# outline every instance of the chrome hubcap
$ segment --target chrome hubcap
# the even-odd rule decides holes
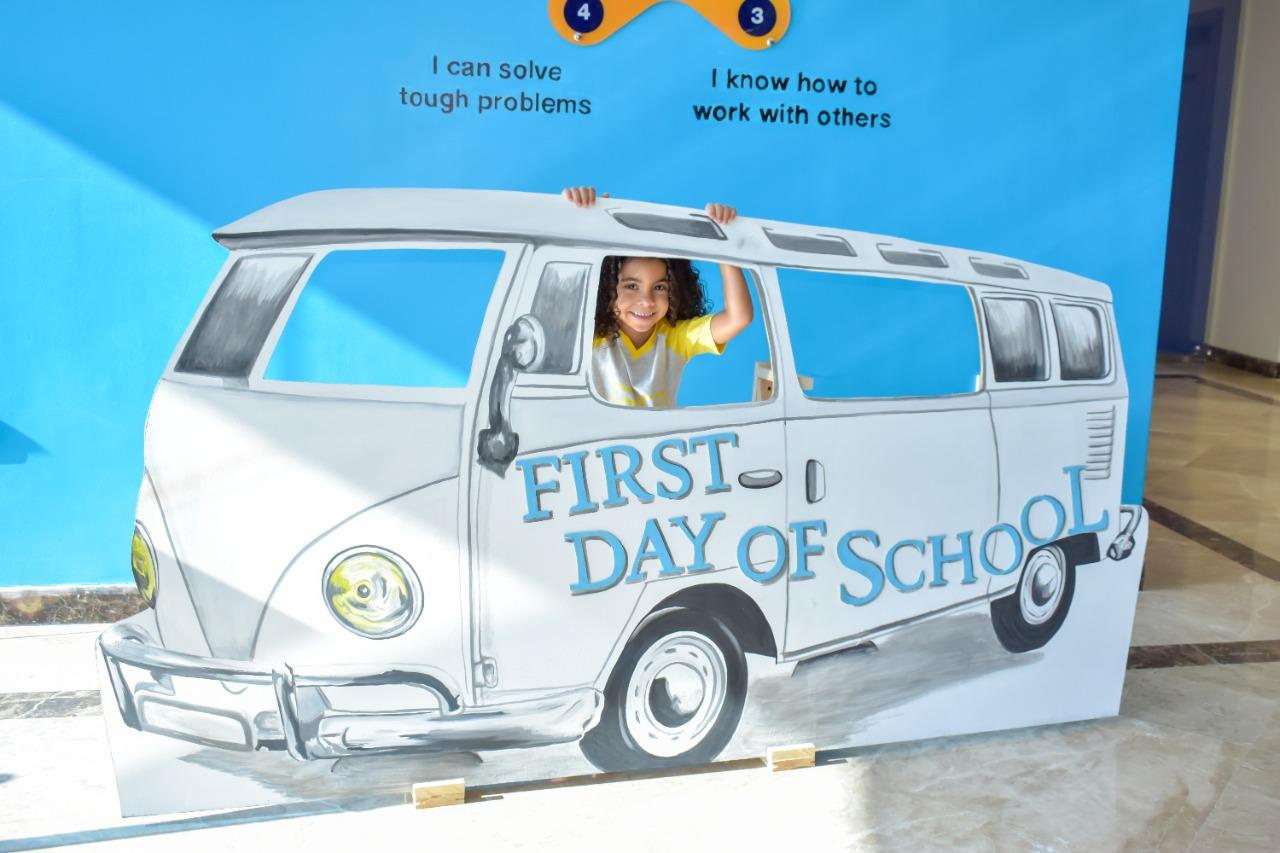
[[[725,704],[728,676],[726,663],[720,648],[705,636],[694,632],[680,632],[663,637],[648,648],[638,661],[628,684],[624,711],[626,727],[633,741],[646,752],[657,757],[674,757],[690,750],[703,740],[714,726]]]
[[[1051,618],[1058,609],[1065,586],[1065,566],[1054,550],[1042,550],[1033,555],[1025,570],[1020,593],[1020,607],[1022,616],[1027,623],[1034,625],[1042,624]]]

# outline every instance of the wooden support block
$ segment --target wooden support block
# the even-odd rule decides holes
[[[766,753],[766,762],[772,771],[777,771],[816,766],[816,749],[814,743],[769,748]]]
[[[755,368],[752,401],[757,402],[773,399],[775,381],[773,367],[770,362],[755,362]],[[808,376],[800,375],[797,378],[802,391],[809,391],[813,389],[814,379]]]
[[[414,784],[412,790],[414,804],[416,809],[423,809],[441,806],[461,804],[465,802],[465,781],[462,777],[454,779]]]

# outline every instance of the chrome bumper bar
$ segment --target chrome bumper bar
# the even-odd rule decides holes
[[[372,753],[502,749],[576,741],[599,721],[603,695],[587,686],[535,699],[469,708],[462,706],[458,696],[434,673],[409,667],[293,667],[283,663],[270,667],[239,661],[202,657],[163,649],[137,625],[122,623],[107,630],[98,641],[122,718],[129,727],[198,743],[232,749],[286,749],[297,759],[334,758]],[[331,708],[320,691],[335,687],[376,687],[385,685],[413,686],[436,696],[438,708],[386,711],[342,711]],[[219,701],[195,701],[179,695],[174,679],[242,686],[238,692],[229,689],[213,693]],[[141,670],[150,680],[129,680],[125,669]]]

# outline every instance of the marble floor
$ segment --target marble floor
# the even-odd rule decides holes
[[[0,851],[68,846],[76,850],[367,849],[415,840],[462,849],[651,850],[716,849],[1074,851],[1280,851],[1280,404],[1280,383],[1208,363],[1161,363],[1157,377],[1147,498],[1152,520],[1143,588],[1139,596],[1121,714],[1109,719],[820,754],[816,768],[772,774],[750,759],[662,777],[639,775],[493,787],[469,795],[466,806],[417,812],[400,795],[161,818],[120,819],[93,662],[94,625],[0,627]]]

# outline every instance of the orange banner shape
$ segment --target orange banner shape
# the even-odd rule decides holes
[[[790,22],[790,0],[672,0],[691,7],[741,47],[758,51],[773,46],[785,34]],[[568,41],[584,46],[599,44],[651,7],[666,0],[549,0],[549,16],[556,31]]]

